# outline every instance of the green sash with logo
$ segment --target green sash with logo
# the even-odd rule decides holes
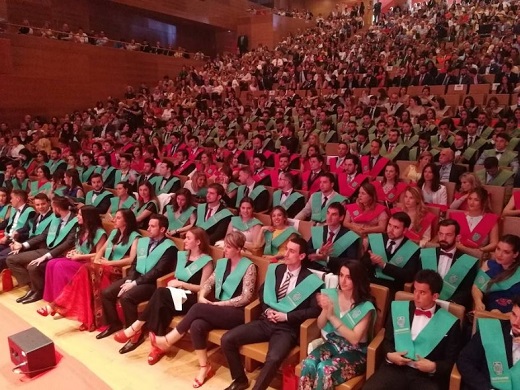
[[[462,155],[463,158],[467,161],[471,160],[471,159],[475,154],[478,150],[478,149],[475,144],[479,141],[476,141],[472,146],[467,148]],[[481,139],[478,140],[481,141]]]
[[[378,233],[373,234],[369,234],[368,238],[371,249],[373,253],[380,255],[385,263],[389,263],[402,269],[408,262],[414,253],[419,250],[419,246],[409,239],[395,252],[390,260],[388,260],[382,234]],[[383,269],[378,267],[375,272],[377,278],[394,281],[394,278],[383,273]]]
[[[51,175],[55,173],[59,166],[63,164],[66,164],[65,161],[61,160],[55,160],[57,161],[49,160],[48,162],[43,165],[46,165],[48,167],[51,174]]]
[[[29,215],[36,211],[31,207],[26,207],[20,215],[17,221],[16,226],[13,226],[14,219],[17,212],[14,208],[11,211],[9,219],[8,224],[7,226],[11,226],[11,227],[10,231],[14,232],[20,229],[26,225],[28,220]]]
[[[99,206],[99,205],[106,197],[111,196],[112,196],[112,192],[105,190],[100,194],[96,196],[95,200],[92,200],[94,193],[93,189],[86,194],[85,203],[87,205],[91,205],[95,207]]]
[[[397,157],[397,156],[405,146],[406,145],[400,144],[398,144],[392,151],[391,153],[387,153],[385,156],[387,159],[392,160]]]
[[[334,312],[337,318],[339,318],[345,326],[349,329],[353,330],[356,325],[371,311],[374,311],[374,320],[375,318],[375,308],[372,302],[368,301],[363,302],[348,311],[345,315],[341,316],[338,298],[338,289],[322,289],[320,293],[327,295],[332,301],[334,305]],[[328,321],[323,329],[327,333],[331,333],[335,331],[335,327]]]
[[[175,272],[175,277],[179,280],[186,282],[194,275],[198,272],[207,264],[212,261],[211,256],[207,255],[203,255],[188,264],[188,251],[178,251],[177,262]]]
[[[157,195],[170,193],[173,187],[176,183],[180,182],[178,178],[176,177],[170,177],[167,181],[162,189],[160,188],[162,184],[162,180],[163,178],[161,176],[161,180],[158,180],[156,186],[157,192],[156,190]]]
[[[285,229],[278,235],[274,239],[272,231],[266,230],[264,231],[265,245],[263,254],[273,256],[279,252],[279,248],[282,244],[288,240],[291,235],[295,234],[300,236],[300,234],[294,227],[290,226]]]
[[[328,199],[326,203],[325,207],[322,208],[322,192],[317,192],[311,195],[311,221],[318,222],[324,222],[326,218],[326,214],[328,206],[329,205],[334,202],[338,202],[342,203],[347,199],[337,193],[334,197]]]
[[[138,240],[137,249],[137,257],[136,270],[142,275],[146,274],[155,267],[167,249],[175,246],[172,240],[166,238],[151,251],[149,252],[148,250],[150,242],[150,237],[143,237]]]
[[[169,205],[166,208],[166,214],[168,218],[169,224],[168,230],[177,230],[185,226],[188,221],[195,210],[195,206],[190,206],[183,212],[178,216],[180,217],[175,217],[174,213],[173,206]]]
[[[38,181],[32,181],[30,185],[30,196],[34,196],[40,193],[48,191],[51,189],[51,182],[47,182],[40,187],[38,187]]]
[[[132,209],[136,202],[135,198],[131,196],[129,196],[120,206],[120,198],[118,197],[113,197],[109,200],[111,204],[109,209],[109,213],[113,215],[120,209]]]
[[[499,390],[515,390],[520,389],[520,362],[517,362],[513,367],[509,368],[505,343],[502,334],[503,334],[501,324],[498,319],[484,318],[478,318],[478,324],[484,349],[491,382],[493,388]]]
[[[323,281],[313,273],[311,273],[297,284],[294,289],[279,301],[277,298],[276,277],[275,270],[281,264],[270,264],[267,270],[264,285],[263,296],[265,304],[276,310],[284,313],[288,313],[295,309],[310,296],[323,286]]]
[[[487,288],[488,284],[491,279],[485,272],[480,269],[475,280],[474,284],[483,292],[489,292],[504,291],[508,290],[512,287],[520,282],[520,268],[517,268],[514,274],[509,278],[493,284],[489,290]]]
[[[285,210],[288,210],[295,202],[301,198],[303,198],[303,195],[297,192],[293,191],[291,193],[286,199],[284,203],[283,204],[281,203],[282,191],[280,190],[276,190],[273,194],[273,205],[274,207],[278,206],[282,206]]]
[[[133,243],[136,238],[140,237],[139,232],[132,232],[130,235],[126,244],[119,243],[114,245],[113,241],[115,236],[119,229],[113,229],[108,238],[107,243],[104,254],[104,258],[111,261],[114,260],[120,260],[126,255]]]
[[[445,276],[442,290],[439,297],[442,300],[449,300],[453,295],[464,279],[470,271],[477,263],[478,259],[469,255],[465,254],[461,256],[454,262]],[[422,266],[423,269],[428,269],[438,271],[437,262],[437,257],[436,248],[422,248],[420,254]]]
[[[248,230],[257,225],[263,225],[258,219],[254,218],[245,223],[243,221],[241,217],[239,216],[235,216],[231,218],[231,223],[233,227],[242,232],[244,232]]]
[[[34,220],[29,221],[30,231],[31,232],[29,236],[30,237],[39,236],[37,235],[43,234],[43,233],[48,227],[53,219],[53,215],[48,215],[47,217],[40,221],[40,222],[36,228],[33,233]]]
[[[260,193],[268,190],[262,185],[257,185],[259,186],[255,186],[253,190],[249,193],[249,197],[254,200],[260,195]],[[244,198],[244,194],[246,186],[244,185],[240,185],[237,190],[236,205],[237,209],[239,207],[240,203],[240,201]]]
[[[151,201],[144,203],[141,207],[137,201],[132,209],[134,213],[137,218],[142,212],[146,210],[147,206],[151,203],[155,205],[156,206],[156,210],[158,210],[157,204],[155,200],[151,200]]]
[[[86,240],[82,243],[81,244],[78,236],[76,240],[76,245],[75,247],[76,251],[82,254],[91,254],[93,247],[94,249],[101,239],[106,233],[104,229],[100,228],[98,228],[95,233],[94,238],[91,245],[88,243],[88,240]]]
[[[340,237],[336,237],[336,239],[333,243],[333,246],[331,254],[332,257],[340,257],[340,255],[361,237],[353,231],[349,230],[348,232],[344,234]],[[324,226],[315,226],[311,228],[311,235],[313,247],[317,249],[322,247],[324,243],[324,239],[323,235],[324,231]],[[316,261],[324,266],[328,265],[326,261]]]
[[[441,342],[443,338],[457,320],[457,318],[447,311],[441,308],[437,310],[426,326],[413,341],[411,337],[411,325],[409,309],[410,301],[393,301],[391,304],[391,312],[394,331],[395,349],[399,352],[407,351],[405,357],[413,360],[417,360],[417,355],[423,358],[427,357],[436,346]]]
[[[205,220],[206,213],[206,209],[205,204],[199,204],[197,207],[197,226],[205,230],[209,230],[211,228],[216,224],[222,220],[228,217],[234,215],[226,208],[222,209],[213,215],[207,220]]]
[[[85,169],[83,168],[80,174],[81,180],[83,183],[88,182],[88,181],[96,169],[97,167],[92,165]]]
[[[221,301],[225,301],[231,299],[235,293],[239,285],[242,281],[248,268],[252,263],[249,259],[243,257],[232,272],[231,272],[224,281],[224,275],[229,259],[224,258],[217,261],[215,269],[215,298]]]
[[[17,179],[12,179],[11,181],[13,190],[20,190],[27,191],[27,190],[29,186],[29,179],[27,178],[20,183],[21,182]]]
[[[11,210],[12,206],[8,205],[5,205],[1,208],[0,213],[0,220],[2,220],[2,221],[6,219],[7,213]]]
[[[76,227],[78,222],[77,217],[74,217],[68,220],[66,224],[60,230],[61,218],[52,215],[48,233],[46,239],[47,248],[52,249],[62,243],[62,242],[72,229]]]
[[[405,144],[408,148],[412,148],[418,141],[419,140],[419,136],[418,135],[414,135],[409,138],[409,139]],[[404,138],[404,135],[403,136]]]
[[[500,169],[498,175],[493,178],[488,184],[490,185],[499,186],[503,186],[506,182],[507,181],[514,176],[514,172],[510,170],[501,168],[503,169]],[[487,179],[487,174],[484,174],[486,179]]]
[[[96,171],[102,174],[102,176],[103,182],[106,182],[112,173],[115,169],[114,167],[110,166],[108,166],[103,173],[101,173],[101,172],[103,168],[102,167],[98,167],[97,166]],[[119,182],[113,182],[116,184]]]
[[[153,186],[156,190],[156,194],[157,192],[159,187],[162,181],[162,176],[153,176],[148,180]]]

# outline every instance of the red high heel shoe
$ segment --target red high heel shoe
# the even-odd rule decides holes
[[[37,313],[44,317],[46,317],[49,315],[54,316],[56,313],[56,311],[49,306],[44,306],[38,309],[37,308]]]
[[[213,376],[214,376],[215,372],[212,367],[208,362],[205,366],[200,366],[200,368],[206,368],[204,378],[202,382],[199,381],[198,378],[194,378],[193,387],[194,388],[199,388],[208,380]]]
[[[130,339],[132,343],[137,343],[140,336],[142,332],[142,329],[136,332],[135,331],[132,326],[129,327],[135,332],[133,336],[128,337],[125,335],[124,330],[120,330],[114,334],[114,340],[120,343],[127,343]]]
[[[163,356],[165,356],[165,352],[157,347],[155,346],[153,346],[151,351],[148,356],[148,364],[150,365],[154,365],[159,361],[160,361]]]

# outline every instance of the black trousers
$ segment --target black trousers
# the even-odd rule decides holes
[[[150,299],[156,289],[156,284],[143,284],[135,286],[118,297],[120,290],[120,286],[125,283],[125,279],[121,279],[114,282],[108,287],[102,291],[102,303],[105,322],[110,326],[115,326],[122,325],[117,313],[116,306],[118,298],[121,305],[124,315],[125,326],[127,327],[137,320],[138,314],[137,307],[139,303],[144,302]]]
[[[255,385],[253,389],[267,389],[282,363],[291,350],[297,344],[299,328],[294,328],[285,323],[273,323],[262,317],[261,319],[236,327],[225,334],[222,339],[221,348],[225,355],[229,365],[232,378],[243,383],[247,380],[242,363],[239,348],[243,345],[268,341],[269,345],[265,363],[258,377]]]
[[[189,330],[191,335],[193,347],[197,350],[207,349],[207,337],[209,332],[214,329],[232,329],[244,323],[244,307],[239,308],[230,306],[219,306],[203,303],[195,303],[190,309],[184,318],[180,322],[176,328],[179,333],[183,334]]]
[[[163,336],[167,334],[172,318],[176,315],[186,314],[192,306],[197,302],[197,296],[195,293],[189,294],[187,300],[183,303],[181,311],[177,311],[174,306],[174,305],[169,288],[158,288],[152,296],[144,311],[140,314],[138,320],[146,322],[145,328],[160,336]]]
[[[11,250],[9,246],[0,245],[0,272],[8,268],[6,260]]]
[[[366,383],[363,387],[363,390],[414,390],[418,389],[425,390],[439,390],[444,389],[429,374],[423,373],[416,369],[406,366],[398,366],[384,362],[374,374]]]
[[[25,252],[23,251],[17,254],[13,255],[9,255],[7,258],[7,265],[16,279],[19,285],[22,286],[30,283],[31,279],[29,273],[28,266],[31,261],[36,259],[39,257],[44,255],[49,252],[47,248],[40,248],[42,249],[30,250]]]
[[[36,266],[34,265],[30,265],[26,268],[29,274],[31,289],[32,291],[39,292],[43,293],[45,280],[45,274],[47,266],[49,260],[46,260]]]

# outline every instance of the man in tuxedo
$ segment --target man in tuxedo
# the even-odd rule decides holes
[[[439,156],[439,160],[440,170],[439,168],[440,180],[442,182],[453,182],[457,184],[457,189],[460,185],[460,176],[467,171],[464,166],[454,164],[455,155],[453,150],[449,148],[445,148],[440,151]]]
[[[119,300],[123,312],[125,328],[130,326],[138,319],[138,305],[142,302],[149,300],[157,288],[157,279],[171,272],[175,269],[177,254],[178,250],[173,242],[165,236],[168,226],[168,220],[165,216],[158,214],[152,214],[149,220],[148,229],[149,236],[138,238],[134,255],[136,257],[127,276],[114,282],[102,291],[103,314],[108,327],[96,336],[97,339],[102,339],[121,329],[122,325],[117,312],[116,304]],[[141,332],[136,339],[132,338],[118,351],[122,354],[129,352],[137,348],[145,340],[145,332]]]
[[[301,188],[301,180],[299,176],[301,172],[299,169],[300,162],[300,158],[299,154],[290,154],[286,146],[282,144],[280,148],[280,153],[275,156],[278,160],[278,169],[275,168],[270,170],[270,179],[272,187],[278,187],[278,182],[281,175],[285,173],[291,173],[294,177],[293,179],[295,188]]]
[[[338,145],[337,150],[337,156],[329,159],[329,171],[333,173],[340,172],[343,170],[343,165],[345,161],[347,155],[349,151],[349,149],[348,145],[344,142],[340,142]]]
[[[267,357],[253,388],[257,390],[267,389],[283,361],[292,348],[297,344],[300,331],[300,325],[307,319],[317,317],[321,311],[316,299],[316,294],[323,286],[322,281],[302,265],[307,255],[307,244],[303,238],[295,237],[288,242],[283,264],[271,264],[267,270],[265,282],[261,287],[258,295],[262,306],[262,314],[259,318],[249,323],[231,329],[223,336],[221,347],[229,365],[233,382],[225,390],[246,390],[249,386],[248,380],[245,374],[241,356],[239,350],[242,345],[261,342],[269,342]]]
[[[394,128],[388,131],[388,138],[384,145],[387,152],[385,156],[388,160],[394,161],[403,160],[408,160],[409,156],[409,148],[404,144],[399,142],[400,134],[398,129]]]
[[[399,95],[396,93],[392,93],[390,96],[389,102],[388,102],[383,105],[387,110],[388,115],[392,116],[396,116],[400,117],[402,112],[404,111],[405,107],[403,103],[399,102]]]
[[[157,195],[169,193],[171,194],[175,192],[182,187],[179,178],[175,177],[173,173],[175,169],[174,163],[168,159],[164,159],[159,165],[159,173],[160,175],[158,179],[154,180],[155,186],[155,191]]]
[[[358,258],[359,252],[360,236],[354,232],[344,227],[343,223],[346,213],[345,207],[340,202],[334,202],[327,207],[325,225],[312,227],[311,232],[311,237],[308,243],[308,259],[302,264],[307,268],[336,274],[339,270],[343,261],[347,259],[354,259]]]
[[[273,196],[273,207],[280,206],[285,209],[289,218],[293,218],[305,207],[305,197],[298,192],[294,191],[294,184],[295,176],[288,172],[283,172],[278,179],[278,190],[274,191]]]
[[[469,311],[473,302],[471,294],[472,286],[478,271],[478,259],[463,253],[457,249],[457,242],[460,232],[460,226],[454,219],[446,219],[439,222],[438,239],[439,248],[422,248],[420,254],[420,269],[431,269],[438,272],[444,281],[443,287],[440,293],[440,299],[456,303],[466,307]]]
[[[98,173],[94,173],[91,178],[91,182],[93,189],[87,192],[85,196],[85,205],[92,206],[96,208],[100,215],[107,213],[111,203],[111,198],[114,196],[113,193],[105,189],[103,185],[102,175]]]
[[[387,234],[377,233],[368,234],[368,240],[369,246],[367,251],[361,259],[367,267],[372,282],[378,284],[389,287],[392,299],[395,293],[403,289],[404,283],[411,282],[419,267],[419,246],[405,236],[406,229],[410,228],[411,222],[410,217],[404,212],[397,212],[390,217],[387,227]]]
[[[457,84],[463,84],[467,85],[472,84],[472,79],[468,71],[468,70],[467,66],[463,66],[460,70],[460,72],[457,78]]]
[[[269,199],[270,201],[269,193],[265,187],[254,180],[251,168],[246,166],[239,169],[238,179],[240,184],[236,191],[235,207],[239,209],[241,200],[248,197],[252,199],[254,203],[255,209],[257,212],[266,211],[269,207]]]
[[[457,84],[457,78],[455,74],[456,70],[455,68],[451,67],[444,73],[440,73],[437,75],[435,84],[438,85],[450,85]]]
[[[177,176],[178,175],[187,176],[196,169],[195,162],[190,159],[190,154],[187,149],[183,149],[177,152],[177,160],[178,162],[174,169],[173,174]]]
[[[407,87],[409,86],[411,82],[411,78],[405,73],[407,73],[406,68],[402,67],[399,70],[399,74],[393,78],[392,83],[393,87]]]
[[[52,207],[54,214],[47,230],[23,243],[18,242],[14,242],[12,246],[12,254],[7,257],[7,265],[18,282],[19,286],[30,284],[30,290],[23,296],[17,299],[17,302],[25,304],[35,302],[43,298],[43,294],[46,265],[50,259],[55,258],[74,247],[76,236],[77,219],[70,209],[70,203],[67,198],[55,196],[52,202]]]
[[[474,173],[476,177],[480,180],[481,184],[488,185],[505,187],[504,199],[506,204],[508,202],[512,194],[512,190],[514,186],[514,175],[513,171],[499,166],[499,163],[496,157],[487,157],[483,162],[484,169],[476,170]]]
[[[499,161],[499,166],[504,167],[510,167],[514,173],[517,173],[519,169],[518,153],[507,149],[510,139],[509,135],[504,133],[500,133],[495,136],[495,148],[486,150],[482,153],[477,162],[478,165],[482,165],[487,157],[494,157]]]
[[[379,117],[381,114],[381,109],[377,104],[377,98],[374,94],[369,97],[369,102],[368,106],[364,109],[364,115],[369,115],[372,120]]]
[[[434,79],[428,71],[427,73],[427,69],[426,65],[421,65],[419,68],[419,74],[415,76],[412,80],[412,85],[417,86],[429,86],[433,85],[435,80]]]
[[[482,64],[479,68],[478,72],[480,75],[495,74],[499,73],[500,71],[500,67],[495,63],[491,63],[491,61],[492,57],[489,55],[485,55],[482,60]]]
[[[378,82],[377,78],[373,75],[373,69],[369,68],[365,77],[361,80],[361,84],[360,87],[365,88],[372,88],[377,86]]]
[[[313,193],[319,190],[320,183],[318,179],[323,172],[324,163],[324,159],[322,155],[312,156],[309,160],[310,170],[304,171],[302,174],[302,189],[311,193]]]
[[[460,321],[449,312],[436,305],[435,300],[439,297],[443,284],[442,278],[433,270],[422,270],[417,273],[414,282],[414,299],[410,301],[395,301],[391,303],[391,308],[385,328],[385,334],[383,344],[383,352],[386,360],[370,378],[363,387],[364,390],[377,390],[400,389],[406,390],[427,389],[448,389],[450,374],[458,354],[461,334]]]
[[[380,139],[373,139],[370,144],[370,154],[365,156],[361,156],[361,161],[362,173],[374,178],[382,174],[386,166],[389,161],[388,159],[380,155],[380,151],[383,144]]]
[[[507,77],[509,84],[515,85],[519,82],[519,78],[518,74],[512,72],[512,64],[508,62],[505,62],[502,66],[502,70],[501,72],[496,74],[494,82],[496,83],[500,83],[503,77]]]
[[[502,321],[492,318],[478,319],[478,330],[467,345],[463,348],[457,361],[457,367],[461,375],[464,388],[470,390],[483,390],[504,388],[517,389],[519,385],[520,337],[520,295],[512,297],[513,307],[509,319]],[[493,373],[488,369],[493,367]]]
[[[224,159],[226,159],[231,155],[232,155],[238,159],[238,163],[243,165],[247,165],[248,163],[247,158],[245,154],[242,150],[238,149],[238,141],[236,137],[232,136],[231,136],[227,138],[226,147],[223,152],[224,156]]]
[[[155,173],[157,168],[157,164],[153,158],[146,158],[143,165],[143,169],[139,178],[137,182],[137,188],[145,182],[149,182],[156,187],[156,182],[159,178],[159,174]]]
[[[114,188],[115,183],[115,179],[116,169],[112,166],[111,157],[110,153],[101,153],[97,158],[98,167],[95,172],[102,176],[103,185],[108,188]],[[94,176],[93,174],[91,177],[91,183]]]
[[[230,220],[233,215],[225,206],[221,201],[225,194],[225,191],[221,184],[213,183],[208,186],[206,197],[206,203],[198,204],[197,210],[195,226],[199,227],[205,230],[209,237],[211,246],[217,241],[221,240],[225,237]]]

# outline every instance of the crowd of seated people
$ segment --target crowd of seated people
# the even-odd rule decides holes
[[[461,347],[460,321],[435,303],[436,299],[460,305],[467,313],[509,314],[513,337],[519,337],[520,239],[518,231],[520,200],[518,165],[520,106],[505,104],[495,117],[470,95],[456,94],[463,106],[450,111],[443,104],[453,93],[442,77],[439,95],[429,93],[435,85],[434,69],[464,77],[464,67],[486,76],[497,63],[489,82],[506,77],[518,88],[518,35],[514,36],[516,1],[508,9],[493,3],[475,9],[468,5],[429,4],[412,13],[387,15],[358,38],[341,27],[350,16],[329,17],[328,22],[280,43],[276,53],[258,49],[241,57],[219,56],[200,69],[184,69],[175,80],[166,77],[153,87],[128,88],[123,98],[98,103],[95,108],[48,120],[27,115],[17,129],[1,124],[0,228],[5,232],[0,242],[0,268],[12,273],[20,286],[30,286],[17,300],[23,304],[47,300],[37,311],[44,316],[58,314],[79,321],[83,330],[102,329],[97,338],[111,336],[124,344],[119,353],[129,353],[141,345],[148,334],[152,344],[148,364],[155,364],[189,329],[200,366],[193,387],[200,387],[214,373],[207,355],[208,334],[214,329],[229,329],[220,341],[234,381],[228,389],[246,389],[249,384],[239,354],[241,345],[271,340],[267,358],[254,387],[265,390],[297,340],[301,323],[315,317],[326,342],[306,358],[302,365],[300,387],[330,389],[365,372],[373,319],[379,315],[369,283],[387,288],[390,301],[384,344],[386,360],[365,385],[366,389],[407,388],[445,389]],[[462,353],[459,361],[463,380],[471,388],[479,388],[471,379],[472,354],[466,348],[488,349],[488,334],[497,324],[475,319],[482,327]],[[498,17],[502,31],[479,35],[466,15]],[[244,308],[254,300],[258,291],[262,316],[244,324]],[[501,368],[510,370],[514,390],[517,355],[507,352]],[[323,289],[324,274],[337,274],[339,289]],[[411,302],[394,301],[394,295],[402,289],[415,291]],[[156,282],[173,271],[176,276],[163,291]],[[500,388],[491,369],[486,388]],[[170,331],[171,317],[184,313],[185,317]],[[398,69],[389,86],[388,66]],[[249,89],[255,82],[263,85],[264,92]],[[208,257],[223,247],[222,259]],[[148,307],[140,314],[137,305],[148,300]],[[118,300],[123,310],[122,319],[115,310]],[[504,332],[506,348],[511,348],[511,338]],[[426,50],[426,41],[439,50]],[[459,34],[449,42],[451,29]]]

